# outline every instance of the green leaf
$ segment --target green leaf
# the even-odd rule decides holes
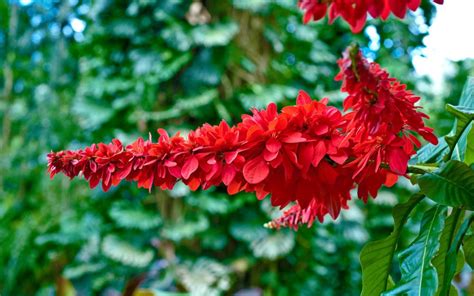
[[[191,293],[172,292],[165,291],[153,289],[140,289],[142,288],[138,289],[134,292],[133,296],[189,296],[190,294]]]
[[[241,93],[238,97],[242,104],[245,109],[258,108],[256,109],[265,108],[271,102],[278,103],[282,101],[287,98],[293,99],[297,96],[298,90],[293,87],[281,85],[265,85],[255,84],[251,86],[251,92]]]
[[[230,289],[231,285],[230,273],[231,271],[229,267],[212,259],[204,258],[199,258],[195,263],[186,262],[177,267],[176,272],[181,283],[193,295],[221,295],[226,291]]]
[[[470,129],[470,130],[467,136],[467,143],[465,155],[464,160],[465,163],[469,165],[474,163],[474,126],[472,123]]]
[[[406,222],[411,212],[419,202],[423,199],[423,195],[417,194],[405,203],[395,206],[392,211],[394,219],[394,231],[386,238],[381,240],[370,242],[364,246],[361,252],[360,258],[362,270],[362,291],[361,296],[379,295],[386,290],[389,284],[391,264],[400,235],[403,226]]]
[[[209,228],[209,219],[205,215],[200,215],[197,217],[192,219],[188,219],[168,224],[165,225],[162,231],[162,236],[173,241],[178,242],[185,239],[190,239]]]
[[[469,265],[470,267],[474,269],[474,235],[469,235],[464,239],[463,248],[465,256],[466,261]]]
[[[457,260],[458,254],[462,241],[472,222],[474,218],[474,216],[471,216],[463,222],[452,243],[447,255],[446,264],[447,265],[446,274],[443,280],[442,290],[440,291],[440,295],[449,295],[449,290],[451,286],[451,282],[456,272],[457,266]]]
[[[268,232],[260,223],[253,223],[242,221],[236,221],[231,224],[230,229],[230,233],[235,239],[249,243],[249,244],[256,240],[260,237],[266,236]]]
[[[439,240],[445,221],[445,214],[447,209],[445,206],[437,205],[432,208],[424,214],[421,224],[419,235],[410,246],[399,254],[400,267],[401,271],[401,281],[392,289],[382,295],[433,295],[437,288],[437,276],[436,271],[430,262],[438,249],[440,244]]]
[[[207,47],[218,46],[223,46],[228,44],[237,33],[239,29],[238,25],[232,21],[228,23],[224,23],[211,25],[204,25],[197,27],[192,31],[192,35],[194,42],[198,45],[202,45]]]
[[[253,1],[245,0],[233,0],[232,2],[233,6],[239,9],[245,10],[249,10],[253,12],[259,12],[263,10],[269,6],[270,1],[266,0],[251,0]]]
[[[446,261],[448,252],[456,233],[461,225],[463,216],[461,210],[457,208],[454,208],[452,213],[446,220],[445,224],[440,240],[440,247],[436,256],[432,261],[433,265],[437,269],[438,279],[438,291],[441,291],[444,282],[444,278],[447,274],[447,268]]]
[[[150,112],[137,112],[130,117],[132,121],[144,120],[161,121],[180,117],[184,113],[192,111],[197,108],[202,107],[208,105],[217,97],[218,93],[216,90],[209,90],[193,96],[182,98],[176,99],[175,105],[168,109],[164,111]]]
[[[109,211],[109,214],[116,224],[124,228],[131,229],[135,229],[146,230],[154,228],[161,225],[162,221],[157,212],[145,210],[142,206],[128,202],[115,202]]]
[[[461,161],[452,160],[447,163],[442,165],[439,169],[433,172],[429,172],[417,178],[417,180],[422,192],[431,199],[440,204],[454,207],[458,207],[462,206],[470,210],[474,210],[474,170]]]
[[[153,258],[153,251],[150,249],[144,251],[139,249],[115,235],[107,235],[104,239],[102,243],[101,249],[104,255],[115,261],[119,262],[125,265],[136,267],[145,267],[149,265]]]
[[[452,113],[456,118],[455,125],[449,135],[443,138],[439,138],[439,143],[435,145],[429,143],[425,145],[417,152],[416,156],[411,159],[410,163],[413,164],[434,162],[438,162],[444,157],[451,159],[454,155],[457,160],[465,159],[468,164],[474,162],[474,132],[471,132],[468,136],[464,133],[472,119],[472,112],[474,109],[474,77],[470,77],[466,83],[458,106],[447,105],[446,107],[448,112]],[[464,154],[465,150],[470,151],[469,161],[466,160]],[[450,149],[449,157],[446,155]]]
[[[255,257],[260,258],[265,258],[269,259],[274,260],[287,254],[292,250],[295,244],[294,232],[288,231],[279,231],[274,233],[260,237],[256,240],[251,243],[251,248]]]
[[[437,162],[443,159],[443,158],[449,151],[447,141],[443,138],[438,138],[438,144],[436,145],[429,143],[425,145],[417,151],[417,153],[410,161],[411,164],[415,164],[428,163]]]
[[[115,110],[107,103],[103,101],[93,100],[85,97],[81,97],[73,103],[74,114],[77,115],[79,124],[83,129],[89,129],[94,130],[99,128],[105,123],[109,121],[115,114]]]
[[[166,81],[170,79],[180,70],[190,61],[192,60],[193,56],[193,55],[188,52],[177,57],[173,57],[173,59],[169,60],[164,66],[159,69],[158,73],[156,73],[156,83]]]
[[[468,79],[464,87],[459,104],[461,106],[474,108],[474,77],[472,76],[467,78]]]
[[[470,124],[474,119],[474,107],[455,106],[448,104],[446,107],[447,111],[454,115],[456,118],[456,124],[455,130],[450,133],[451,134],[445,137],[445,138],[452,152],[448,155],[448,159],[455,155],[458,159],[462,160],[464,157],[467,141],[467,135],[465,135],[466,130],[469,128]]]
[[[87,274],[89,274],[101,271],[107,266],[103,263],[86,263],[76,266],[68,266],[64,269],[63,274],[67,279],[74,279],[79,278]]]

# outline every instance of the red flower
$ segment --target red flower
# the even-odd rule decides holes
[[[317,21],[323,18],[329,9],[329,23],[333,23],[336,18],[340,16],[349,23],[351,30],[355,33],[360,32],[364,27],[368,13],[375,18],[380,17],[385,20],[392,13],[399,18],[404,18],[408,9],[414,11],[420,6],[422,0],[299,0],[298,5],[304,12],[303,22],[307,23],[311,20]],[[443,4],[444,0],[434,0],[434,3]]]
[[[343,81],[342,90],[349,94],[343,105],[349,112],[344,115],[337,108],[327,105],[328,99],[315,101],[302,91],[298,95],[296,105],[284,107],[279,113],[275,104],[269,104],[265,110],[253,110],[251,115],[243,115],[241,123],[231,127],[224,121],[215,126],[207,124],[191,132],[186,139],[178,134],[171,137],[163,130],[158,130],[160,137],[156,143],[141,138],[124,148],[119,140],[113,140],[111,144],[100,143],[79,151],[63,151],[48,154],[48,164],[51,177],[61,172],[72,178],[82,173],[92,188],[101,182],[104,191],[124,180],[137,182],[139,187],[150,189],[154,186],[170,190],[178,180],[182,181],[193,190],[222,185],[226,186],[229,195],[243,191],[255,192],[259,200],[270,194],[272,205],[282,208],[292,203],[293,207],[280,218],[272,222],[270,226],[289,226],[295,228],[301,223],[311,224],[317,219],[321,222],[328,213],[334,220],[351,198],[350,191],[358,186],[358,196],[366,202],[369,196],[376,197],[381,185],[392,186],[399,176],[406,175],[408,161],[421,144],[413,134],[419,134],[429,141],[435,143],[437,139],[423,121],[427,116],[419,112],[415,104],[419,99],[375,63],[369,63],[356,49],[350,49],[339,62],[341,71],[337,78]]]

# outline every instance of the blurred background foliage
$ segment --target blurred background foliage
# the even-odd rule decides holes
[[[433,93],[430,80],[415,73],[411,60],[420,50],[435,10],[428,1],[404,21],[392,19],[386,22],[371,20],[363,34],[353,35],[342,21],[330,27],[324,21],[304,26],[295,0],[235,0],[213,1],[167,0],[102,0],[92,1],[70,0],[0,1],[1,130],[0,147],[0,295],[118,295],[139,290],[135,295],[181,295],[184,291],[197,295],[329,295],[359,295],[361,280],[358,253],[367,240],[388,236],[392,228],[391,208],[399,201],[405,200],[412,191],[408,181],[399,183],[395,190],[381,192],[379,197],[365,205],[358,201],[336,221],[330,221],[294,232],[286,230],[276,231],[265,229],[262,225],[278,214],[268,201],[258,202],[254,195],[244,194],[228,197],[223,189],[193,192],[180,185],[170,192],[138,190],[133,184],[123,184],[105,193],[98,189],[90,190],[85,182],[59,177],[50,182],[46,169],[46,155],[50,150],[76,149],[94,142],[106,142],[116,137],[128,143],[140,136],[157,138],[155,131],[159,126],[171,132],[190,130],[205,122],[216,124],[223,119],[233,124],[252,107],[263,107],[272,101],[282,106],[294,103],[298,89],[304,89],[316,98],[329,97],[332,104],[340,105],[343,96],[333,78],[337,72],[336,60],[351,41],[358,41],[369,57],[376,60],[423,96],[422,104],[432,116],[431,124],[442,134],[449,130],[452,120],[443,110],[444,102],[455,103],[473,63],[469,61],[453,64],[456,74],[447,77],[442,93]],[[403,244],[409,243],[417,229],[418,214],[403,237]]]

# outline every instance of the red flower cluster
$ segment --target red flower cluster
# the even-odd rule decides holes
[[[383,184],[390,186],[394,184],[399,176],[405,175],[409,158],[415,153],[414,147],[421,145],[413,134],[419,134],[432,143],[437,141],[431,130],[424,125],[423,120],[427,116],[419,112],[414,105],[419,99],[377,65],[364,59],[360,52],[352,49],[339,62],[341,71],[337,78],[343,81],[342,90],[349,94],[345,102],[345,108],[353,110],[343,115],[338,109],[327,105],[328,100],[314,101],[301,90],[295,106],[284,107],[279,113],[275,104],[271,104],[264,110],[253,110],[253,115],[243,115],[241,123],[232,127],[223,122],[215,126],[206,124],[189,134],[186,138],[177,134],[171,137],[163,130],[158,130],[160,136],[158,142],[140,139],[124,148],[118,139],[109,144],[100,144],[76,151],[64,151],[48,154],[50,177],[60,172],[72,178],[82,173],[92,188],[101,182],[104,191],[123,180],[136,181],[139,187],[150,189],[155,186],[170,190],[179,179],[193,190],[221,185],[226,186],[229,195],[243,191],[255,192],[259,200],[270,194],[272,205],[282,208],[294,203],[293,207],[280,218],[270,223],[273,227],[286,226],[297,228],[302,222],[311,225],[316,218],[321,221],[328,212],[335,219],[342,208],[347,208],[347,201],[351,199],[350,191],[357,186],[359,198],[367,201],[369,195],[375,198],[379,189]]]
[[[350,24],[352,32],[356,33],[361,31],[366,21],[368,13],[374,18],[381,17],[384,21],[392,13],[399,18],[404,18],[408,10],[414,11],[421,5],[421,0],[299,0],[298,4],[300,8],[304,10],[304,23],[307,23],[311,20],[317,21],[323,18],[329,10],[329,23],[333,23],[335,19],[340,16]],[[443,4],[444,0],[434,0],[435,3]]]

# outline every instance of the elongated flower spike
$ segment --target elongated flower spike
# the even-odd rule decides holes
[[[421,0],[299,0],[298,5],[304,12],[303,20],[305,24],[312,20],[317,21],[323,18],[328,14],[329,23],[332,23],[339,17],[343,18],[350,25],[351,29],[354,33],[360,32],[364,26],[368,15],[374,18],[379,18],[386,20],[392,12],[397,17],[403,19],[408,10],[414,11],[417,10],[421,3]],[[433,0],[438,4],[443,4],[444,0]]]
[[[369,63],[356,47],[351,47],[339,62],[341,71],[336,79],[343,81],[342,90],[349,94],[344,103],[346,114],[327,104],[329,99],[313,100],[301,90],[294,106],[286,106],[279,112],[273,102],[264,110],[252,110],[252,115],[243,115],[241,122],[232,127],[223,121],[217,125],[205,124],[189,134],[186,138],[178,134],[170,136],[162,129],[158,130],[159,137],[157,142],[140,138],[126,147],[117,139],[108,144],[101,143],[75,151],[61,151],[48,154],[48,168],[51,178],[60,172],[71,178],[82,174],[92,188],[101,183],[104,191],[124,180],[136,182],[138,186],[150,190],[154,187],[170,190],[180,180],[192,190],[205,189],[215,186],[225,186],[229,195],[241,192],[255,192],[257,198],[262,199],[269,195],[273,206],[281,208],[292,205],[280,218],[269,223],[269,227],[289,226],[296,229],[301,223],[309,226],[316,220],[322,221],[328,213],[335,220],[342,209],[347,209],[351,189],[358,187],[358,197],[367,202],[369,195],[375,198],[382,184],[392,186],[399,176],[406,175],[408,160],[421,144],[414,135],[419,134],[432,143],[437,142],[431,130],[424,125],[423,120],[426,116],[414,105],[419,99],[375,63]]]

